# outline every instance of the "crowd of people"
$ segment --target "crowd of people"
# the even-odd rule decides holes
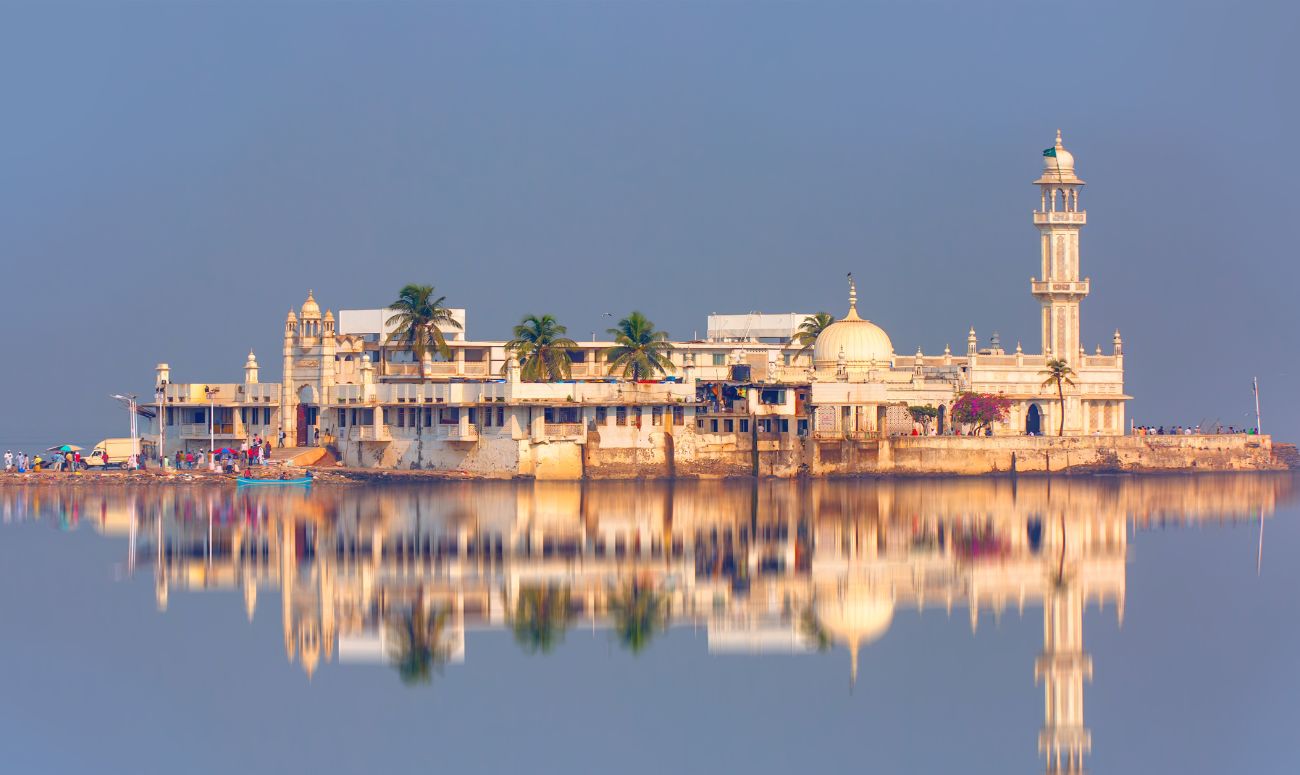
[[[256,434],[251,440],[243,443],[238,451],[225,448],[207,453],[201,450],[183,452],[178,450],[175,454],[173,464],[176,470],[202,470],[206,465],[210,470],[228,473],[237,473],[250,467],[264,465],[271,459],[271,445],[269,441]]]
[[[21,451],[16,453],[11,450],[7,450],[4,454],[4,471],[10,473],[24,473],[28,471],[40,471],[44,470],[67,471],[84,470],[86,466],[79,451],[70,451],[66,452],[54,451],[47,459],[39,454],[31,455]]]
[[[1259,432],[1257,428],[1239,428],[1230,425],[1226,427],[1217,422],[1212,430],[1203,430],[1201,425],[1190,426],[1174,425],[1167,428],[1163,426],[1134,425],[1133,435],[1144,436],[1185,435],[1198,435],[1203,433],[1224,434],[1240,434],[1255,435]]]

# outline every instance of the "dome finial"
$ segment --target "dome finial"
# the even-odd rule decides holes
[[[857,299],[856,285],[852,274],[850,271],[847,275],[849,284],[849,298],[850,310],[855,312]]]
[[[1061,129],[1057,128],[1056,133],[1055,146],[1059,148],[1063,146]]]

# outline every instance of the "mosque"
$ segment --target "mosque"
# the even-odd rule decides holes
[[[393,335],[386,310],[322,310],[312,293],[284,322],[281,382],[261,383],[258,360],[250,351],[241,383],[175,383],[165,362],[156,368],[160,445],[168,453],[235,445],[256,435],[295,447],[328,447],[339,460],[352,466],[449,469],[488,474],[573,478],[601,467],[600,451],[663,462],[667,474],[731,466],[752,469],[747,453],[780,455],[771,471],[816,470],[815,444],[849,442],[870,445],[883,438],[972,432],[951,418],[951,405],[963,392],[1001,396],[1010,404],[1008,415],[988,430],[994,436],[1122,437],[1126,432],[1122,340],[1116,329],[1110,352],[1086,352],[1081,339],[1080,304],[1090,292],[1090,280],[1081,274],[1080,233],[1086,222],[1074,160],[1058,133],[1035,183],[1040,199],[1031,219],[1039,234],[1038,274],[1028,288],[1041,311],[1039,352],[1006,351],[995,334],[983,347],[971,327],[962,352],[899,354],[886,330],[861,315],[851,280],[847,313],[821,332],[811,349],[794,343],[801,314],[710,316],[708,336],[673,343],[671,371],[663,381],[634,383],[613,380],[604,353],[612,341],[578,341],[570,381],[526,382],[505,341],[468,338],[465,309],[452,310],[460,329],[446,331],[450,358],[417,357]],[[1052,359],[1064,360],[1074,373],[1060,401],[1055,384],[1045,384],[1045,368]],[[937,413],[934,423],[917,424],[911,407],[929,407]]]

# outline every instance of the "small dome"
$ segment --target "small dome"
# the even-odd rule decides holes
[[[835,369],[839,364],[842,352],[844,364],[850,370],[870,368],[874,364],[891,364],[894,356],[891,340],[885,331],[871,321],[860,318],[856,310],[856,287],[851,285],[849,310],[844,318],[827,327],[816,339],[813,352],[814,367],[818,369]]]
[[[1036,183],[1051,183],[1058,182],[1083,184],[1082,180],[1078,179],[1074,167],[1074,157],[1063,145],[1060,131],[1058,128],[1054,147],[1044,150],[1043,161],[1043,175]],[[1052,151],[1055,155],[1047,155]]]
[[[286,318],[286,322],[291,323],[297,323],[297,316],[295,312],[291,309],[288,313]]]
[[[335,319],[333,315],[331,310],[326,310],[323,320],[326,321],[334,321]]]
[[[250,349],[246,362],[246,366],[256,366],[257,364],[256,358],[254,352]]]
[[[892,623],[894,604],[892,599],[862,585],[851,584],[849,588],[837,595],[818,601],[816,605],[817,620],[832,638],[846,644],[854,643],[863,644],[873,642],[883,636]]]
[[[313,292],[309,290],[309,294],[301,309],[301,316],[303,319],[316,318],[320,318],[320,309],[314,298]]]

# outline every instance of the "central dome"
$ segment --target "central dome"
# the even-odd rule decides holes
[[[856,288],[851,286],[849,311],[844,318],[828,326],[816,339],[813,352],[814,369],[837,369],[842,352],[845,366],[851,370],[867,369],[874,365],[891,365],[894,355],[892,343],[886,332],[874,323],[859,316],[856,309]]]

